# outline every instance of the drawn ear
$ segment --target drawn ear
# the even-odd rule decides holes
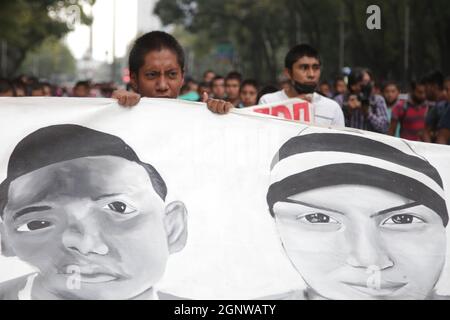
[[[170,203],[166,206],[165,213],[163,221],[167,235],[169,250],[171,254],[179,251],[183,249],[186,243],[188,231],[187,230],[187,211],[185,205],[179,201],[175,201]]]
[[[7,240],[4,222],[1,219],[0,221],[0,251],[1,255],[8,257],[12,257],[16,256],[13,249],[12,248],[9,244]]]

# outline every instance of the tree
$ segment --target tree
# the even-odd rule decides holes
[[[11,75],[15,73],[25,58],[29,51],[38,47],[47,39],[53,37],[59,39],[72,29],[68,23],[73,17],[68,12],[75,13],[80,23],[89,24],[93,21],[87,16],[83,10],[83,4],[93,5],[96,0],[16,0],[14,1],[2,1],[0,13],[0,39],[7,48],[7,56],[8,62],[7,74]]]
[[[213,53],[216,46],[222,43],[231,43],[239,57],[238,68],[247,75],[266,82],[275,81],[283,66],[283,58],[288,48],[299,42],[306,42],[318,48],[321,54],[324,67],[323,76],[328,78],[339,73],[339,48],[340,36],[339,32],[340,20],[344,22],[345,36],[344,65],[369,67],[379,79],[402,80],[404,73],[405,12],[407,3],[410,8],[410,16],[409,77],[418,77],[431,69],[440,69],[446,73],[450,73],[450,62],[448,56],[450,49],[450,8],[444,0],[425,1],[421,0],[378,0],[377,5],[381,8],[382,30],[369,30],[366,26],[367,14],[365,9],[374,2],[369,0],[354,1],[350,0],[280,0],[276,1],[266,0],[159,0],[154,11],[165,25],[177,25],[189,32],[196,38],[188,43],[188,50],[197,54],[197,61],[205,59]],[[344,16],[341,16],[341,4],[344,9]]]

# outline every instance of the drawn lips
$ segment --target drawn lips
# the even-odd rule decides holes
[[[363,283],[359,282],[358,283],[348,282],[342,282],[345,284],[351,287],[351,288],[367,295],[374,296],[387,296],[391,295],[400,289],[404,287],[407,283],[393,282],[381,282],[378,288],[374,288],[367,285],[367,283]]]

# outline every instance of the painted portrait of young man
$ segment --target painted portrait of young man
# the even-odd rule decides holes
[[[155,286],[162,277],[170,254],[180,251],[185,245],[187,238],[187,210],[181,201],[167,202],[167,187],[162,177],[152,165],[142,162],[130,146],[116,136],[77,125],[68,124],[45,127],[30,134],[19,142],[10,156],[6,178],[0,186],[0,199],[2,254],[6,256],[15,256],[36,268],[38,272],[0,284],[0,299],[157,299],[161,298]]]
[[[291,263],[307,285],[308,289],[279,295],[273,299],[446,299],[436,294],[435,289],[444,267],[446,255],[446,227],[449,222],[442,179],[438,171],[426,159],[416,154],[405,142],[405,148],[399,148],[359,135],[336,133],[308,133],[289,139],[279,150],[272,163],[271,172],[271,184],[266,195],[270,212],[275,221],[284,250]]]

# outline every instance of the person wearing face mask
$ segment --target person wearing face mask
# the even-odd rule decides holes
[[[387,133],[389,125],[388,115],[386,103],[383,97],[373,93],[373,81],[370,72],[366,69],[361,69],[357,68],[352,71],[348,79],[348,93],[344,95],[340,95],[334,98],[342,107],[344,113],[346,126],[348,127],[381,133]]]

